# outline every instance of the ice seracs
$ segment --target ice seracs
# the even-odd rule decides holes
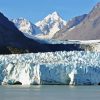
[[[100,83],[100,54],[99,52],[81,51],[72,51],[68,52],[64,51],[59,51],[61,52],[57,52],[39,53],[21,54],[4,55],[0,55],[0,84],[4,85],[5,84],[13,84],[17,82],[21,83],[22,85],[26,85],[43,84],[57,84],[76,85],[87,85],[96,84],[96,85]]]

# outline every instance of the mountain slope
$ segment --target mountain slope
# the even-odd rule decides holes
[[[67,22],[66,26],[61,30],[54,34],[53,38],[57,38],[61,36],[62,36],[63,33],[69,30],[73,30],[72,29],[76,27],[74,26],[77,26],[79,24],[86,18],[87,14],[82,14],[84,15],[78,16],[73,18],[68,21]]]
[[[42,33],[40,29],[35,25],[33,24],[29,21],[23,18],[19,18],[17,19],[13,19],[12,21],[21,32],[31,35],[36,35]]]
[[[63,32],[75,26],[81,22],[87,15],[86,14],[79,16],[76,17],[72,19],[67,22],[66,22],[63,20],[62,19],[57,12],[52,12],[54,13],[50,14],[41,21],[37,22],[36,25],[33,24],[29,21],[23,18],[13,19],[12,21],[20,31],[24,33],[25,36],[30,35],[28,36],[34,37],[32,36],[39,38],[46,39],[50,38],[49,39],[53,37],[54,36],[58,35],[60,30],[60,32]]]
[[[61,35],[54,37],[54,38],[62,40],[69,40],[67,39],[74,40],[91,40],[100,39],[100,1],[92,10],[80,24],[70,30],[65,31],[63,34],[61,33],[59,33],[63,35]]]
[[[31,52],[35,52],[42,51],[43,49],[40,44],[36,41],[32,39],[27,38],[24,34],[17,29],[14,24],[10,21],[1,13],[0,14],[0,54],[4,54],[15,53],[20,53]]]
[[[32,52],[36,53],[37,52],[48,52],[63,51],[78,50],[78,51],[83,50],[82,47],[81,49],[79,44],[46,44],[40,43],[37,41],[33,39],[31,39],[25,36],[22,32],[18,30],[14,24],[10,21],[1,13],[0,14],[0,54],[8,54],[17,53],[17,54],[21,53],[25,53],[29,52],[28,53]]]
[[[41,21],[37,22],[35,25],[39,27],[40,29],[44,34],[45,35],[42,34],[41,36],[41,34],[36,37],[43,38],[52,38],[55,33],[60,30],[66,25],[66,21],[62,20],[62,19],[57,12],[52,12],[54,13],[50,14]]]

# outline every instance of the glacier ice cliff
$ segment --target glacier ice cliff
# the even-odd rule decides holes
[[[75,85],[82,85],[99,84],[100,82],[100,54],[99,52],[81,51],[68,51],[70,52],[62,51],[58,52],[39,53],[20,54],[4,55],[0,55],[0,83],[1,85],[8,84],[12,85],[18,82],[22,83],[22,85],[26,85],[41,84],[65,84],[70,85],[68,84]]]

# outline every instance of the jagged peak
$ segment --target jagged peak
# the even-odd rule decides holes
[[[59,13],[55,11],[56,12],[54,12],[50,15],[56,16],[60,16]]]
[[[65,23],[63,24],[66,25],[66,21],[64,21],[58,13],[58,12],[55,11],[51,13],[42,20],[37,22],[38,23],[35,23],[36,26],[40,26],[40,24],[46,23],[50,23],[58,21],[61,22]]]
[[[32,27],[33,24],[31,23],[32,22],[22,17],[19,18],[13,19],[12,22],[16,24],[18,27],[23,26],[31,27],[30,26]]]
[[[95,8],[99,8],[98,7],[100,8],[100,2],[98,2],[95,6]]]
[[[61,18],[59,14],[58,14],[56,11],[52,13],[45,17],[44,19],[49,20],[47,19],[52,19],[57,20]]]
[[[22,17],[14,19],[11,20],[16,22],[17,20],[17,22],[20,21],[22,22],[23,21],[32,23],[30,21]]]

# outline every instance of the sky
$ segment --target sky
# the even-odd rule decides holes
[[[57,11],[61,17],[65,20],[68,20],[76,16],[84,14],[89,12],[97,2],[100,2],[100,0],[0,0],[0,12],[1,12],[10,19],[13,19],[22,17],[27,19],[34,23],[35,23],[40,20],[41,20],[49,14],[55,11]]]

